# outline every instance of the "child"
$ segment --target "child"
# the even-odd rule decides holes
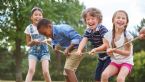
[[[49,68],[49,64],[48,60],[50,60],[50,55],[48,50],[48,46],[44,43],[41,41],[43,41],[47,38],[43,36],[44,35],[39,34],[36,26],[39,20],[43,18],[42,11],[40,8],[36,7],[34,7],[31,12],[31,18],[32,24],[28,25],[26,29],[25,30],[26,36],[26,40],[27,46],[31,47],[30,48],[28,52],[29,69],[27,74],[25,82],[32,82],[33,74],[34,76],[36,64],[38,60],[41,61],[42,65],[42,69],[44,77],[46,82],[51,82],[51,79],[48,68]]]
[[[57,50],[58,46],[60,46],[65,49],[64,53],[66,56],[66,60],[64,68],[65,72],[65,74],[64,74],[66,77],[66,82],[78,82],[77,79],[76,74],[75,76],[75,72],[79,64],[83,57],[80,57],[74,54],[74,53],[76,50],[76,49],[82,38],[71,26],[65,24],[57,25],[52,25],[52,24],[49,20],[45,19],[42,19],[38,24],[37,28],[39,32],[40,33],[50,38],[52,38],[52,43],[54,47],[55,50]]]
[[[141,27],[143,28],[139,31],[139,35],[140,39],[145,39],[145,27]]]
[[[107,52],[110,56],[111,58],[111,62],[108,66],[104,71],[102,74],[101,81],[102,82],[108,82],[108,78],[112,76],[117,75],[117,82],[125,82],[125,79],[127,76],[131,71],[133,64],[133,48],[132,43],[127,44],[124,46],[118,49],[117,47],[121,46],[125,43],[131,40],[132,38],[133,40],[133,36],[128,32],[126,30],[128,22],[129,22],[128,15],[125,11],[121,10],[119,10],[115,12],[112,19],[113,26],[113,30],[108,32],[108,33],[105,34],[103,41],[103,45],[100,47],[105,49],[108,48],[107,51]],[[94,50],[98,51],[98,49],[93,50],[96,51]]]
[[[85,32],[84,36],[80,44],[79,45],[77,52],[77,54],[81,56],[82,52],[82,51],[84,47],[87,43],[89,40],[94,48],[101,46],[103,43],[102,38],[103,38],[105,33],[108,32],[108,31],[105,26],[104,26],[101,24],[102,20],[102,16],[101,11],[95,8],[90,8],[86,9],[83,13],[82,16],[85,22],[88,27]],[[108,65],[110,62],[110,57],[105,53],[100,53],[98,58],[99,61],[97,65],[95,78],[96,82],[100,82],[101,76],[101,75],[103,71]]]

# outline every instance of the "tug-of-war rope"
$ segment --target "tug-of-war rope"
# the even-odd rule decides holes
[[[128,44],[140,38],[139,37],[138,35],[137,37],[136,37],[133,39],[129,41],[118,47],[115,48],[118,49],[119,49]],[[46,39],[42,42],[45,42],[47,45],[53,49],[52,45],[48,43],[50,40],[51,39]],[[91,52],[89,51],[87,52],[82,53],[83,55],[88,54]],[[98,53],[106,53],[106,51],[101,51],[99,52],[95,52]],[[64,54],[64,51],[60,50],[57,50],[61,53]],[[93,54],[95,54],[94,52]]]

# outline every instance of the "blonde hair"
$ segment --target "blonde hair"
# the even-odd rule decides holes
[[[127,23],[125,27],[124,32],[125,42],[124,43],[128,42],[129,41],[126,35],[126,31],[127,25],[129,21],[128,15],[126,11],[122,10],[120,10],[116,11],[113,15],[112,20],[112,24],[113,22],[115,17],[116,17],[117,13],[121,12],[125,14],[126,15]],[[112,43],[111,41],[112,48],[115,48],[116,47],[114,39],[115,39],[115,25],[113,23],[112,35]],[[130,50],[131,46],[131,44],[127,44],[123,47],[125,47],[125,49]]]
[[[89,13],[90,16],[97,17],[99,19],[99,23],[103,22],[102,21],[102,17],[103,19],[101,11],[99,9],[95,8],[89,8],[85,10],[82,12],[82,16],[85,23],[86,21],[86,17]]]

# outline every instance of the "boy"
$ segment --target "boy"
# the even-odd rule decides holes
[[[76,50],[76,49],[82,38],[71,26],[65,24],[57,25],[52,25],[52,24],[49,20],[45,19],[44,19],[40,20],[40,21],[37,26],[37,28],[40,34],[42,34],[50,38],[52,38],[52,43],[54,47],[54,48],[57,52],[58,48],[58,46],[60,46],[65,49],[64,52],[64,53],[66,56],[66,60],[64,68],[65,72],[64,74],[66,77],[66,82],[78,82],[77,79],[76,74],[75,76],[75,72],[79,64],[83,57],[80,57],[74,54],[74,53]]]
[[[78,49],[76,53],[77,54],[81,56],[82,55],[82,51],[84,47],[87,43],[89,41],[90,41],[93,47],[96,48],[102,45],[103,43],[102,38],[103,38],[105,33],[108,32],[108,31],[105,26],[104,26],[101,24],[102,20],[102,16],[101,11],[95,8],[89,8],[85,10],[84,11],[82,14],[82,16],[85,22],[88,27],[86,30],[83,38],[79,45]],[[110,62],[110,57],[105,53],[100,53],[102,54],[97,54],[99,55],[98,59],[99,61],[96,69],[96,73],[95,78],[96,82],[100,82],[101,78],[101,75],[104,70],[108,65]],[[93,49],[92,49],[91,53],[95,50]]]

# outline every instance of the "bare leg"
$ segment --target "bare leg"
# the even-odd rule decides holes
[[[32,79],[35,72],[36,60],[30,59],[29,60],[29,67],[28,72],[26,77],[25,82],[32,82]]]
[[[65,75],[66,82],[70,82],[70,81],[67,75]]]
[[[42,67],[43,75],[45,79],[45,82],[52,82],[51,79],[49,71],[49,64],[48,60],[42,60]]]
[[[108,65],[108,66],[103,72],[101,78],[101,82],[108,82],[108,80],[111,76],[115,75],[118,71],[118,67],[117,69],[116,67],[112,65]]]
[[[117,82],[125,82],[125,79],[129,73],[129,71],[127,67],[123,66],[124,67],[121,67],[120,71],[117,77]]]
[[[70,82],[78,82],[75,72],[76,71],[68,70],[70,69],[65,69],[65,71],[68,77],[69,81]]]
[[[100,81],[95,81],[98,82],[102,82]]]

